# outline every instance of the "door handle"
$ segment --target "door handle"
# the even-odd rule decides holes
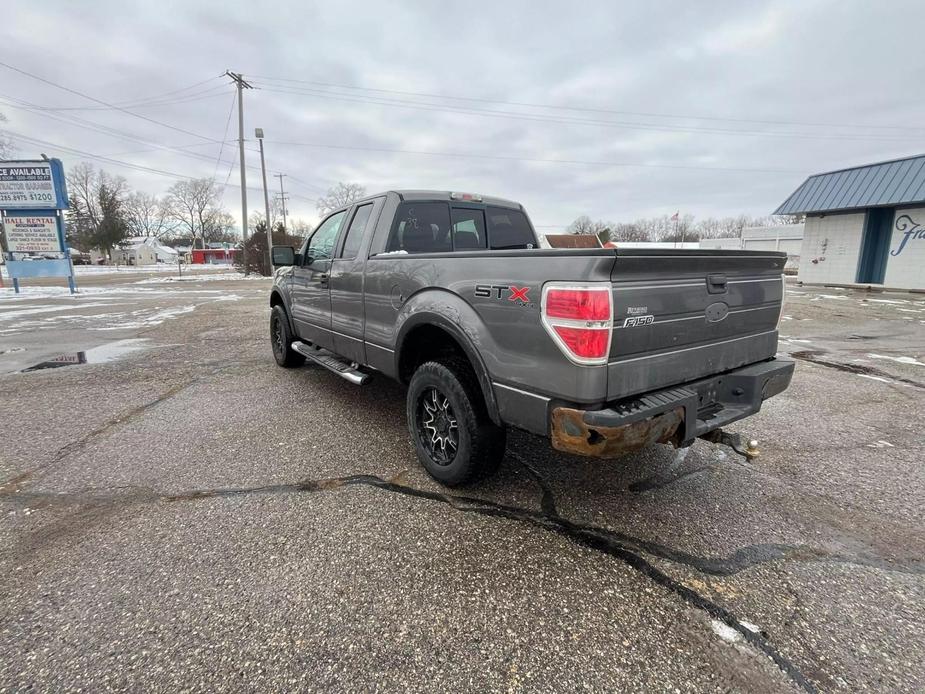
[[[713,294],[724,293],[727,288],[727,279],[725,274],[712,274],[707,276],[708,293]]]
[[[322,273],[319,277],[320,284],[323,285],[327,285],[329,281],[330,278],[328,273]]]

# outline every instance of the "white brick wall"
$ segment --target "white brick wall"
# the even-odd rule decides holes
[[[893,230],[884,283],[886,286],[910,289],[925,289],[925,208],[897,210],[893,222]],[[913,232],[897,256],[892,254],[899,249],[905,234],[896,227],[899,220],[907,225],[905,231]],[[921,238],[914,238],[917,233],[921,233]],[[900,220],[906,215],[909,219]]]
[[[822,217],[807,217],[804,228],[804,235],[800,255],[799,280],[808,283],[852,283],[856,281],[865,217],[864,212],[850,214],[833,214]]]

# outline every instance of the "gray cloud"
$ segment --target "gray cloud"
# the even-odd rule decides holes
[[[922,3],[771,2],[651,3],[628,7],[610,2],[400,3],[130,3],[98,0],[79,3],[61,1],[14,5],[12,19],[0,25],[3,61],[108,102],[121,103],[169,92],[215,76],[206,84],[172,95],[192,100],[129,110],[187,131],[220,141],[232,102],[232,87],[217,78],[227,67],[241,72],[260,88],[246,93],[246,133],[264,127],[269,167],[288,174],[294,214],[314,219],[313,197],[337,179],[362,182],[370,191],[391,187],[431,187],[498,194],[523,201],[538,224],[566,224],[579,214],[619,221],[680,210],[698,215],[767,214],[811,172],[920,152],[925,106],[918,94],[925,62],[913,29],[925,19]],[[12,132],[79,150],[177,174],[238,180],[235,143],[225,144],[217,167],[220,145],[116,111],[96,110],[39,113],[14,107],[22,102],[77,108],[96,104],[0,67],[0,107]],[[171,184],[171,177],[103,163],[139,188],[159,193]],[[81,157],[21,140],[18,153],[30,157],[42,151],[74,164]],[[472,101],[322,86],[305,82],[483,99]],[[259,173],[249,170],[250,205],[260,207]],[[75,116],[133,137],[95,131],[72,121]],[[239,189],[228,187],[224,202],[237,213]],[[188,149],[200,157],[156,149],[145,143]],[[514,106],[500,102],[543,104],[589,110]],[[485,158],[424,154],[410,151],[478,155]],[[613,162],[629,166],[551,162]],[[257,155],[248,151],[249,164],[258,165]],[[234,117],[228,137],[237,137]]]

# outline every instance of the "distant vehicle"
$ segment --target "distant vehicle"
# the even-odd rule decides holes
[[[657,442],[687,447],[698,437],[717,437],[720,427],[758,412],[763,401],[788,388],[794,362],[776,355],[783,294],[784,253],[734,250],[542,249],[522,205],[497,198],[429,191],[391,191],[352,203],[329,214],[299,248],[273,247],[275,276],[270,298],[272,347],[276,362],[282,367],[298,367],[308,358],[355,384],[365,384],[375,371],[407,385],[406,419],[419,460],[431,475],[446,485],[458,485],[495,471],[503,457],[509,425],[549,438],[557,450],[609,459]]]

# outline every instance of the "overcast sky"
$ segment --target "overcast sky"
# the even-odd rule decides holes
[[[71,165],[84,158],[73,150],[163,172],[167,175],[94,161],[138,188],[161,194],[178,176],[230,178],[223,202],[240,215],[236,112],[229,123],[234,89],[221,74],[227,69],[241,72],[256,88],[244,93],[250,209],[263,206],[253,127],[265,129],[268,167],[284,174],[292,214],[317,220],[313,198],[337,180],[360,182],[371,192],[395,187],[471,191],[512,198],[524,203],[543,232],[568,223],[581,214],[616,221],[679,211],[696,215],[769,214],[809,173],[925,152],[925,56],[919,30],[925,23],[923,2],[647,2],[388,2],[170,2],[10,0],[0,27],[0,61],[130,112],[115,110],[0,66],[0,107],[23,159],[45,153]],[[23,110],[23,104],[92,110]]]

